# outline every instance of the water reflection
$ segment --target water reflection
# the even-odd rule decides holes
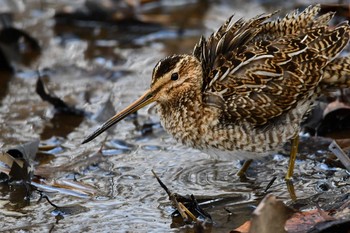
[[[67,114],[56,113],[51,119],[49,123],[46,124],[44,129],[42,133],[41,134],[41,138],[44,140],[48,139],[54,136],[58,137],[62,137],[64,138],[70,133],[77,127],[78,127],[83,120],[84,120],[84,116],[67,115]]]
[[[1,103],[3,98],[7,95],[8,86],[13,75],[11,72],[8,72],[0,71],[0,103]]]

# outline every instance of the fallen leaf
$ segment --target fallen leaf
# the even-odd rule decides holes
[[[251,226],[251,221],[247,221],[239,227],[229,233],[248,233]]]
[[[10,172],[14,162],[18,164],[18,166],[22,167],[24,166],[24,162],[21,160],[17,159],[13,157],[9,154],[5,152],[0,152],[0,173],[4,173],[5,174],[8,176],[10,175]]]
[[[248,233],[272,233],[270,232],[279,233],[285,233],[286,231],[284,226],[288,218],[290,218],[295,211],[291,208],[287,206],[281,201],[276,199],[275,195],[267,195],[260,203],[256,209],[254,210],[253,215],[251,222],[251,226]]]
[[[328,213],[323,211],[324,210],[317,209],[315,210],[308,211],[296,213],[286,222],[286,229],[287,229],[289,233],[301,233],[306,232],[318,223],[330,220],[331,217],[329,216],[325,218],[325,216],[329,214]]]

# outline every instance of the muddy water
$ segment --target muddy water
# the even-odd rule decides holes
[[[273,155],[254,162],[245,180],[234,176],[241,164],[233,158],[208,155],[178,144],[161,128],[157,117],[152,110],[144,109],[120,123],[117,127],[88,144],[80,145],[84,138],[100,124],[97,114],[109,99],[117,112],[138,97],[148,87],[153,66],[161,58],[174,53],[190,52],[201,34],[207,35],[234,12],[236,18],[253,16],[259,13],[293,6],[269,5],[240,1],[235,4],[221,3],[196,3],[185,5],[160,7],[157,2],[148,9],[140,8],[138,16],[145,24],[131,22],[127,25],[84,21],[55,24],[54,14],[65,5],[56,3],[29,1],[24,12],[15,14],[15,25],[26,30],[39,40],[43,48],[42,56],[32,64],[31,68],[20,66],[14,75],[1,74],[0,113],[0,146],[3,150],[39,138],[42,144],[53,145],[52,149],[46,153],[38,153],[35,168],[45,180],[52,182],[76,182],[92,188],[93,192],[76,192],[39,185],[39,179],[36,184],[39,189],[43,190],[53,204],[63,207],[75,207],[63,214],[64,218],[55,223],[57,211],[44,199],[40,200],[38,192],[32,192],[29,199],[13,198],[17,192],[5,185],[0,186],[1,200],[0,230],[7,231],[23,229],[32,232],[138,232],[193,232],[192,226],[184,226],[178,218],[172,218],[173,209],[164,190],[158,184],[151,172],[152,168],[171,190],[183,195],[194,194],[196,198],[206,200],[202,206],[211,214],[214,223],[207,232],[228,232],[248,219],[257,204],[265,194],[264,190],[271,179],[277,177],[269,191],[290,204],[297,203],[305,208],[320,195],[328,202],[327,196],[340,196],[348,192],[349,176],[344,169],[328,167],[323,163],[326,151],[319,149],[318,153],[305,151],[302,159],[297,161],[294,181],[297,200],[292,200],[283,179],[288,163],[287,158],[281,155]],[[35,92],[37,78],[36,67],[40,70],[49,89],[68,103],[89,112],[86,117],[69,116],[57,113],[49,103],[43,102]]]

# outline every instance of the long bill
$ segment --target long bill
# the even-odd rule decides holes
[[[137,100],[133,103],[131,104],[123,110],[112,117],[108,120],[101,126],[95,131],[86,138],[82,143],[83,144],[88,142],[92,140],[98,136],[109,128],[123,119],[130,114],[131,114],[142,108],[147,105],[155,101],[152,92],[149,90]]]

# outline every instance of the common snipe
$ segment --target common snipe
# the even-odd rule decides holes
[[[158,62],[153,71],[151,86],[138,100],[110,119],[92,134],[85,139],[83,143],[88,142],[125,117],[152,102],[156,102],[161,121],[165,129],[176,139],[186,145],[210,152],[220,151],[233,154],[234,158],[255,158],[268,152],[275,151],[286,141],[297,137],[303,117],[322,90],[332,87],[350,86],[350,57],[337,57],[348,43],[350,35],[350,27],[346,21],[334,27],[328,25],[334,13],[319,15],[320,5],[309,7],[302,12],[294,11],[280,19],[270,19],[276,13],[259,15],[252,19],[233,22],[231,17],[214,33],[206,40],[203,36],[190,55],[173,55]],[[286,179],[290,178],[293,170],[289,170]],[[295,149],[291,154],[294,162],[296,153]]]

